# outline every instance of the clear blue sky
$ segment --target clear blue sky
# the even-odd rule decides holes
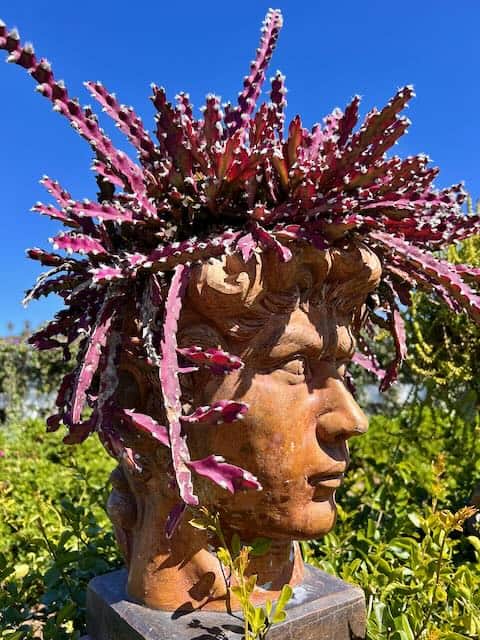
[[[414,83],[417,94],[407,114],[414,123],[398,150],[402,155],[427,152],[442,169],[437,185],[444,186],[462,180],[474,196],[480,196],[480,4],[477,0],[323,1],[282,0],[278,5],[286,20],[270,70],[281,69],[287,76],[289,116],[300,113],[309,127],[336,106],[343,107],[356,92],[363,96],[363,113],[374,105],[382,106],[400,85]],[[100,80],[125,103],[133,105],[151,129],[153,112],[148,99],[150,82],[165,86],[171,98],[180,90],[187,90],[198,107],[207,92],[216,92],[225,100],[235,98],[257,43],[260,23],[270,4],[257,0],[230,2],[84,0],[80,3],[45,1],[1,2],[0,16],[9,26],[18,26],[22,38],[33,42],[37,52],[52,61],[57,78],[65,78],[71,95],[78,95],[85,104],[92,101],[81,84],[85,80]],[[19,303],[23,292],[40,272],[36,264],[25,258],[25,247],[48,246],[47,238],[55,233],[57,225],[28,210],[38,200],[49,200],[37,180],[45,173],[61,182],[78,198],[94,197],[95,189],[88,146],[34,89],[34,84],[22,69],[12,65],[0,65],[0,157],[2,234],[0,336],[12,320],[19,329],[27,318],[34,326],[49,318],[59,304],[53,300],[32,303],[25,312]]]

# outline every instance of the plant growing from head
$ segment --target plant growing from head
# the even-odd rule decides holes
[[[78,358],[71,372],[64,377],[57,399],[57,413],[48,419],[48,430],[68,427],[65,443],[80,443],[96,431],[107,450],[133,470],[141,472],[134,451],[123,442],[122,429],[140,430],[169,449],[180,501],[166,524],[170,536],[186,506],[198,504],[191,473],[203,475],[227,490],[260,489],[259,481],[246,471],[215,455],[192,461],[182,425],[239,420],[249,407],[227,400],[197,408],[187,415],[182,412],[180,376],[204,366],[217,376],[242,367],[241,359],[225,351],[195,345],[179,349],[176,334],[184,293],[194,265],[237,251],[247,263],[256,252],[272,252],[281,263],[291,260],[293,246],[310,245],[321,251],[360,242],[374,252],[382,262],[383,274],[379,288],[357,315],[357,329],[372,333],[379,327],[388,330],[394,338],[395,359],[383,370],[360,335],[356,361],[379,376],[381,389],[390,387],[406,354],[405,333],[400,308],[411,304],[410,292],[417,288],[440,300],[456,312],[464,311],[477,323],[480,319],[480,299],[469,283],[479,270],[440,259],[432,253],[478,232],[480,217],[461,212],[465,194],[461,185],[437,191],[433,183],[438,171],[424,154],[405,158],[385,155],[411,124],[401,113],[415,93],[410,85],[399,90],[383,109],[370,111],[358,128],[360,98],[356,95],[343,111],[338,109],[307,131],[298,115],[285,125],[285,77],[278,71],[271,80],[270,101],[257,105],[282,23],[281,11],[269,10],[263,25],[260,44],[235,106],[209,94],[198,119],[186,93],[178,94],[175,105],[169,102],[164,89],[153,85],[151,99],[156,110],[154,139],[132,109],[122,104],[99,82],[86,82],[86,87],[135,148],[136,160],[114,147],[91,108],[70,97],[64,82],[57,80],[48,61],[37,57],[32,46],[21,42],[18,32],[0,23],[0,48],[8,52],[8,61],[24,68],[36,82],[37,89],[92,147],[99,191],[97,202],[75,200],[61,185],[46,176],[41,180],[56,204],[36,203],[34,210],[62,223],[66,229],[51,239],[53,250],[29,249],[29,256],[49,268],[27,294],[26,301],[56,292],[66,303],[53,320],[29,339],[38,350],[60,348],[68,360],[72,343],[79,341]],[[115,405],[119,358],[126,343],[138,358],[145,360],[160,383],[166,423],[162,425],[152,416]],[[134,300],[136,336],[124,335],[122,304]]]

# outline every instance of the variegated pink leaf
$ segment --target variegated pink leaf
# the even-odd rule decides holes
[[[200,346],[191,346],[186,348],[179,348],[178,352],[183,356],[195,364],[209,367],[213,373],[220,375],[235,370],[243,368],[243,362],[239,357],[219,349],[213,348],[202,349]]]
[[[185,437],[182,433],[180,419],[182,414],[181,399],[181,390],[178,376],[179,370],[177,355],[177,340],[176,335],[182,302],[182,298],[186,288],[189,270],[183,265],[179,265],[175,269],[166,301],[166,309],[161,346],[160,377],[164,406],[168,424],[168,434],[170,445],[173,465],[180,496],[185,503],[194,506],[198,504],[198,497],[194,494],[191,474],[188,465],[190,457]]]
[[[213,424],[230,423],[243,418],[248,409],[248,404],[225,400],[215,402],[211,405],[199,407],[191,415],[182,416],[182,421],[189,423],[208,423]]]
[[[139,413],[133,410],[126,409],[118,410],[119,414],[131,425],[137,429],[152,436],[156,440],[165,446],[170,448],[170,443],[168,435],[168,431],[165,426],[161,425],[150,416],[145,414]]]
[[[252,489],[257,490],[261,490],[262,486],[256,477],[247,471],[237,466],[227,463],[223,457],[216,455],[211,455],[203,459],[188,462],[188,466],[198,474],[207,478],[232,494],[240,490]]]

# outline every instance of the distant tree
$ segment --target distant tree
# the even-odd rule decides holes
[[[434,399],[462,414],[476,412],[480,399],[480,378],[479,373],[480,351],[480,326],[470,322],[465,314],[455,313],[422,292],[416,292],[412,297],[412,304],[407,320],[407,328],[410,335],[407,374],[416,386],[425,388],[429,399]],[[470,284],[480,290],[478,283],[480,278],[480,236],[475,236],[450,246],[446,252],[448,261],[457,265],[468,264],[478,269],[472,276]],[[480,201],[474,209],[470,198],[468,204],[468,214],[480,213]]]

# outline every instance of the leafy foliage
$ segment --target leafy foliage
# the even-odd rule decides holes
[[[475,413],[480,397],[478,370],[478,363],[480,356],[480,333],[477,325],[468,322],[464,316],[451,313],[448,309],[432,302],[427,296],[420,292],[413,295],[412,305],[408,328],[413,347],[408,362],[410,374],[416,385],[426,388],[429,395],[457,410],[463,412],[464,417],[468,417]],[[450,263],[458,265],[469,263],[472,267],[473,274],[480,273],[480,236],[475,236],[447,247],[446,254]],[[471,201],[469,198],[469,213],[473,214]],[[480,202],[477,206],[477,214],[480,210]]]
[[[398,418],[374,417],[368,433],[352,442],[352,467],[339,497],[339,517],[335,530],[321,540],[303,544],[304,556],[316,565],[364,588],[367,596],[370,640],[477,639],[480,625],[480,546],[477,538],[465,536],[455,528],[467,514],[462,510],[472,490],[472,480],[480,474],[479,418],[474,425],[460,416],[415,405],[406,407]],[[65,448],[57,436],[45,436],[42,421],[29,421],[0,431],[0,448],[6,453],[0,460],[0,623],[2,640],[25,640],[35,637],[50,640],[76,639],[84,630],[84,598],[88,578],[115,568],[120,562],[104,507],[107,492],[105,487],[110,465],[100,445],[91,438],[82,448]],[[223,545],[235,563],[242,547],[234,539]]]
[[[39,420],[8,424],[8,428],[0,429],[0,448],[4,454],[0,459],[0,636],[4,640],[27,640],[35,638],[46,640],[77,640],[85,631],[85,599],[87,582],[94,576],[115,568],[120,562],[110,523],[104,509],[107,496],[107,476],[111,463],[99,443],[93,440],[80,449],[66,448],[56,436],[45,435],[44,421]]]
[[[54,400],[53,394],[56,392],[63,377],[68,372],[70,365],[62,360],[56,352],[34,350],[26,341],[28,336],[24,334],[7,338],[0,338],[0,393],[2,397],[4,407],[0,422],[6,422],[24,417],[30,405],[38,413],[48,413],[52,411]]]
[[[411,640],[477,638],[480,632],[480,539],[462,535],[462,522],[473,513],[465,507],[472,489],[472,478],[478,477],[480,470],[479,417],[474,424],[446,412],[438,413],[417,404],[407,408],[396,419],[379,417],[373,419],[369,432],[352,445],[354,465],[339,496],[339,516],[335,530],[319,541],[303,545],[308,561],[365,589],[368,606],[368,630],[370,640]]]
[[[255,607],[251,600],[256,586],[257,576],[253,574],[247,577],[247,570],[251,557],[259,556],[265,554],[270,547],[271,541],[265,538],[257,538],[248,545],[242,544],[238,534],[234,534],[230,542],[227,541],[221,526],[219,515],[210,513],[206,507],[201,507],[190,521],[191,526],[208,531],[213,538],[217,557],[223,568],[230,594],[236,598],[240,604],[244,621],[244,640],[265,640],[272,625],[282,622],[287,618],[285,607],[293,595],[293,588],[285,583],[274,607],[270,600],[266,601],[265,606]]]

